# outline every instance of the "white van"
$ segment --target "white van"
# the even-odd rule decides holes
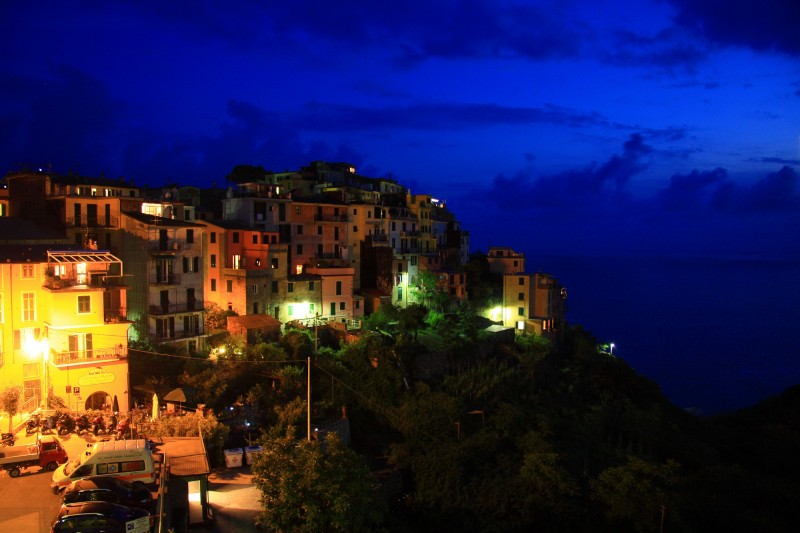
[[[52,473],[51,488],[57,493],[75,480],[91,476],[113,476],[130,482],[155,483],[156,475],[152,453],[145,439],[135,440],[116,440],[102,441],[95,444],[79,457],[60,466]]]

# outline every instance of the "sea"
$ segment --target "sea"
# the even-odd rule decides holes
[[[659,385],[664,395],[676,405],[699,415],[711,416],[749,407],[800,382],[800,259],[736,257],[579,256],[528,254],[527,271],[551,273],[567,291],[567,319],[570,324],[580,324],[602,343],[614,343],[613,354]]]

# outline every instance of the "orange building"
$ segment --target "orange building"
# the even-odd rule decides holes
[[[548,274],[538,273],[534,274],[516,273],[503,276],[503,288],[502,321],[504,326],[515,327],[518,331],[547,336],[554,336],[562,325],[565,318],[565,306],[566,290],[560,286],[555,278]]]

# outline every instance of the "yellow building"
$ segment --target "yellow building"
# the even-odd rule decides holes
[[[40,406],[51,406],[58,397],[71,409],[79,411],[115,406],[121,411],[128,411],[127,332],[130,324],[126,319],[126,288],[123,282],[122,262],[110,253],[90,250],[66,250],[64,245],[40,244],[2,244],[0,248],[0,382],[5,386],[17,383],[23,387],[22,410],[28,412]]]

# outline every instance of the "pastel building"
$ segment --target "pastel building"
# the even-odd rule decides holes
[[[565,309],[566,289],[560,286],[555,278],[549,274],[539,273],[531,274],[525,273],[504,274],[503,281],[502,321],[504,326],[513,327],[520,332],[530,333],[546,336],[553,336],[557,334],[565,320]]]

